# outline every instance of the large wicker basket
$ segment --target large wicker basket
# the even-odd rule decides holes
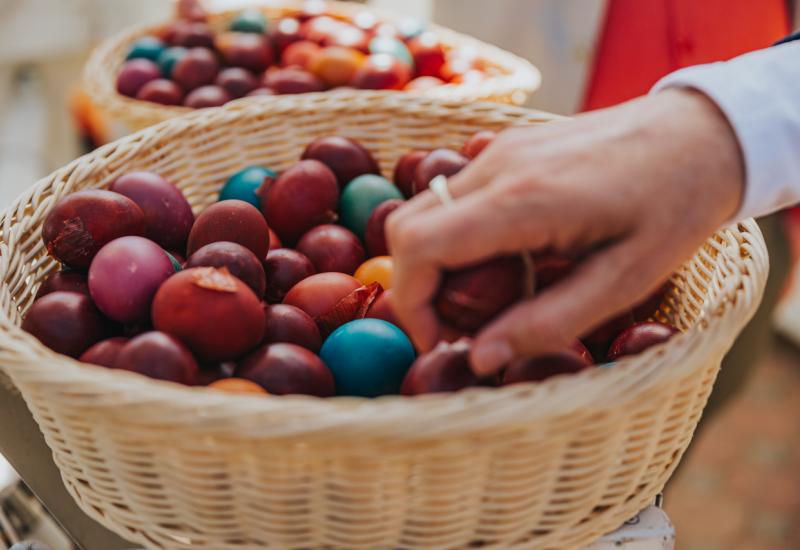
[[[198,211],[213,201],[224,178],[244,165],[262,163],[281,170],[296,161],[305,144],[318,135],[345,134],[368,144],[387,173],[398,156],[416,147],[458,146],[476,129],[548,122],[551,116],[510,106],[455,103],[376,91],[347,97],[318,94],[238,102],[218,110],[201,111],[162,123],[108,145],[44,178],[4,213],[0,225],[0,366],[20,389],[40,425],[71,494],[87,513],[128,539],[156,548],[185,549],[269,548],[416,549],[485,547],[570,549],[578,547],[615,528],[651,501],[664,485],[690,441],[723,357],[759,302],[769,265],[758,226],[751,220],[718,231],[673,277],[674,288],[658,314],[684,331],[666,345],[615,365],[535,384],[411,398],[387,397],[377,399],[232,396],[201,388],[188,388],[80,363],[47,350],[18,326],[43,277],[58,267],[46,254],[39,235],[43,218],[55,201],[73,191],[104,186],[121,173],[136,169],[156,170],[180,186]]]
[[[159,105],[122,96],[116,90],[116,78],[131,44],[141,36],[152,33],[156,27],[148,26],[131,29],[106,40],[95,49],[84,70],[84,87],[95,104],[114,121],[121,123],[130,130],[137,130],[192,111],[188,107]],[[492,76],[481,83],[449,84],[424,92],[424,96],[463,101],[493,101],[520,105],[540,86],[541,78],[539,71],[529,62],[497,47],[439,26],[431,25],[444,44],[450,47],[462,46],[474,48],[485,61]],[[299,0],[282,0],[278,2],[263,1],[260,9],[272,20],[295,13],[303,3]],[[351,16],[365,9],[362,4],[328,1],[328,12],[345,17]],[[214,28],[223,29],[237,11],[230,10],[211,13],[210,23]],[[371,8],[381,20],[388,21],[398,20],[399,16]]]

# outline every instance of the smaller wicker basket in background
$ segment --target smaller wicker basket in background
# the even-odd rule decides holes
[[[189,107],[167,106],[137,100],[122,95],[116,92],[116,78],[131,44],[140,37],[154,32],[158,26],[146,26],[130,29],[104,41],[94,50],[84,70],[83,85],[92,100],[112,122],[120,123],[129,130],[137,130],[192,111]],[[500,48],[436,25],[431,25],[430,29],[436,32],[447,47],[468,47],[474,49],[485,62],[491,77],[479,83],[447,84],[422,93],[423,96],[462,101],[492,101],[521,105],[540,86],[541,78],[539,71],[529,62]],[[270,20],[297,13],[302,3],[298,1],[285,0],[281,2],[265,4],[260,8]],[[365,9],[364,5],[330,0],[327,4],[329,13],[344,17],[350,17]],[[238,11],[230,10],[211,13],[209,22],[214,29],[224,29]],[[399,21],[400,16],[370,8],[381,21]]]

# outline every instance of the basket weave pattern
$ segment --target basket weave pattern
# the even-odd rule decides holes
[[[135,40],[154,31],[156,27],[146,26],[131,29],[106,40],[96,48],[86,65],[83,78],[84,86],[94,103],[115,121],[119,121],[132,130],[138,130],[194,110],[183,106],[166,106],[134,99],[118,94],[116,90],[116,77],[120,70],[130,46]],[[540,86],[541,78],[539,71],[527,61],[500,48],[434,24],[430,28],[438,34],[443,44],[449,47],[468,47],[474,49],[486,62],[492,76],[483,82],[467,84],[449,84],[424,92],[424,96],[461,101],[493,101],[520,105]],[[303,2],[286,0],[277,5],[273,4],[259,7],[271,21],[297,12]],[[362,4],[328,1],[328,12],[343,17],[350,17],[365,9]],[[238,12],[230,10],[210,14],[209,24],[218,31],[227,28],[227,24]],[[397,15],[370,8],[382,21],[394,21],[400,19]]]
[[[768,259],[758,226],[751,220],[719,231],[673,277],[674,288],[657,315],[685,331],[666,344],[609,368],[599,368],[541,383],[412,398],[386,397],[376,399],[234,396],[200,388],[188,388],[89,365],[52,353],[18,328],[23,313],[29,306],[41,280],[58,266],[45,253],[40,236],[41,221],[57,199],[80,189],[102,187],[127,170],[156,170],[181,187],[197,211],[213,201],[226,176],[248,164],[264,164],[279,170],[290,166],[313,137],[340,133],[360,140],[375,153],[385,174],[407,150],[435,145],[457,147],[477,129],[548,122],[549,115],[498,104],[463,104],[382,92],[344,96],[324,94],[249,100],[171,120],[108,145],[46,177],[17,201],[0,220],[0,367],[21,391],[41,427],[70,492],[87,513],[130,540],[158,549],[297,548],[549,548],[561,550],[579,547],[612,530],[650,502],[662,488],[689,443],[716,376],[721,359],[757,306],[766,279]]]

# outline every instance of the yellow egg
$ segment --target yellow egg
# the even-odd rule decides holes
[[[393,259],[389,256],[376,256],[364,262],[355,272],[354,277],[366,285],[377,282],[386,290],[391,289],[391,280],[393,268]]]

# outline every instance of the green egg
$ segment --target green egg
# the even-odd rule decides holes
[[[264,34],[267,29],[267,20],[263,13],[255,9],[248,9],[240,12],[232,22],[229,27],[231,31]]]
[[[241,200],[249,203],[257,208],[261,208],[261,202],[258,190],[264,182],[266,178],[276,178],[278,174],[274,171],[260,166],[250,166],[235,173],[227,180],[220,193],[218,201],[234,199]]]
[[[144,36],[133,43],[126,57],[127,60],[141,58],[148,59],[155,62],[166,48],[166,46],[163,41],[153,36]]]
[[[383,202],[392,199],[403,199],[403,196],[396,186],[383,177],[373,174],[364,174],[355,178],[345,186],[340,199],[340,222],[363,240],[368,219],[375,208]]]
[[[163,50],[156,61],[161,71],[162,75],[166,78],[171,78],[172,72],[174,67],[181,58],[189,51],[183,47],[178,46],[176,47],[170,47]]]

